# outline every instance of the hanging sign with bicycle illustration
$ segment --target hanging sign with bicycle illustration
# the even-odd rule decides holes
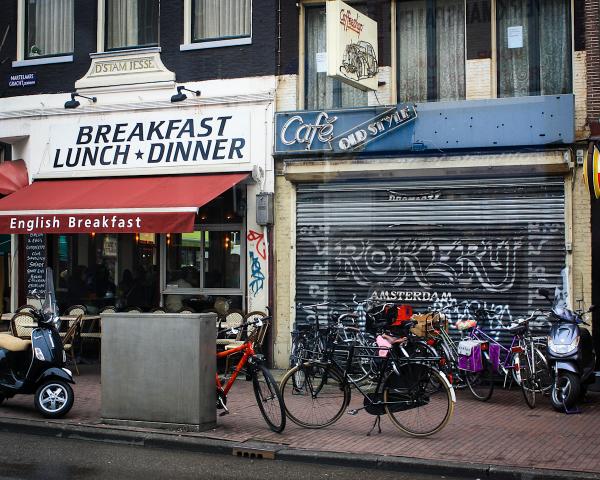
[[[362,90],[378,90],[378,66],[377,23],[359,11],[339,0],[326,2],[327,60],[327,74]]]

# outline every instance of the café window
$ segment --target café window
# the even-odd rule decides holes
[[[105,0],[105,40],[106,50],[114,50],[158,45],[159,4],[157,0]]]
[[[497,0],[496,7],[497,37],[497,53],[498,97],[504,97],[572,93],[571,22],[571,0]]]
[[[73,50],[74,29],[73,25],[74,13],[74,0],[25,0],[25,46],[24,59],[31,59],[71,54]]]
[[[164,235],[165,278],[163,287],[164,305],[169,313],[188,309],[199,312],[209,310],[225,311],[232,308],[243,308],[243,298],[245,271],[245,240],[244,229],[245,193],[242,188],[235,187],[217,198],[199,211],[194,232],[168,234]]]
[[[304,47],[305,58],[304,73],[305,109],[322,109],[354,107],[366,106],[368,99],[367,93],[359,89],[327,76],[324,60],[326,52],[326,14],[324,5],[305,5],[304,10],[305,24]],[[362,4],[353,4],[354,8],[366,14],[366,6]]]
[[[159,275],[159,235],[147,233],[129,234],[93,234],[49,235],[50,261],[56,276],[57,297],[61,311],[65,311],[69,306],[78,304],[85,305],[89,313],[95,313],[110,305],[120,310],[135,308],[146,311],[158,306],[160,302]]]
[[[251,0],[193,0],[192,5],[192,41],[196,42],[247,37],[251,36]]]
[[[465,0],[403,0],[397,2],[396,17],[398,100],[402,102],[458,100],[465,98]]]

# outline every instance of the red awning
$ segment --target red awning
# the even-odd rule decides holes
[[[17,191],[29,185],[29,181],[26,164],[23,160],[16,160],[12,161],[6,161],[0,164],[0,194],[7,195]]]
[[[126,178],[57,180],[37,181],[5,198],[0,200],[0,233],[135,233],[139,232],[160,233],[193,232],[196,212],[199,208],[246,178],[248,173],[187,176],[161,176]]]

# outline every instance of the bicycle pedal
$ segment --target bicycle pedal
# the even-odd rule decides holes
[[[229,411],[227,410],[225,410],[219,413],[220,418],[221,417],[229,414]]]
[[[358,410],[356,409],[351,409],[347,411],[348,416],[349,415],[352,415],[353,416],[358,414]]]

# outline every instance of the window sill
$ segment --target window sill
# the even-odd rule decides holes
[[[64,55],[66,56],[46,57],[40,58],[36,58],[24,60],[12,61],[12,68],[21,67],[25,67],[39,65],[49,64],[66,63],[73,62],[73,55]]]
[[[180,45],[180,51],[184,51],[204,49],[217,48],[223,47],[243,45],[247,45],[252,44],[252,37],[242,37],[244,38],[225,39],[221,40],[205,41],[187,44]]]

